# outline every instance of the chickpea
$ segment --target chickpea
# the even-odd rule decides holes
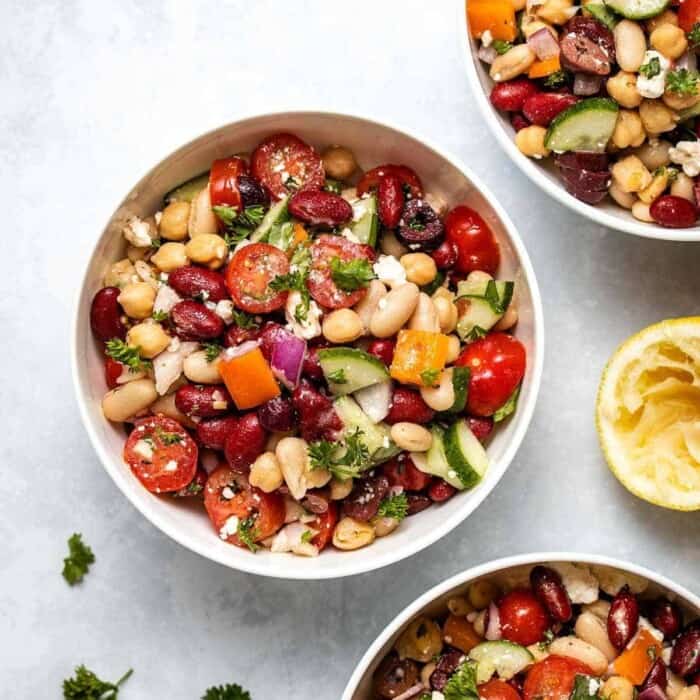
[[[646,135],[642,122],[638,112],[631,110],[619,110],[615,127],[612,137],[612,141],[615,146],[621,149],[625,149],[629,147],[638,147],[645,141]]]
[[[633,216],[639,220],[648,223],[653,223],[654,220],[650,213],[650,209],[649,205],[639,200],[637,200],[632,207],[631,211]]]
[[[636,195],[633,193],[628,193],[624,191],[613,181],[608,188],[608,193],[617,204],[626,209],[631,209],[637,199]]]
[[[163,211],[159,226],[159,231],[162,238],[172,241],[182,241],[188,236],[188,225],[190,213],[190,203],[183,201],[174,201],[167,205]]]
[[[678,172],[673,180],[671,184],[670,191],[672,195],[684,198],[696,205],[696,200],[694,190],[694,180],[682,172]]]
[[[661,168],[653,174],[652,182],[643,190],[638,192],[638,196],[641,201],[649,205],[666,190],[669,182],[669,173],[667,168]]]
[[[183,371],[185,376],[192,382],[196,384],[219,384],[222,380],[219,370],[219,358],[216,358],[210,362],[207,358],[207,353],[203,349],[192,353],[185,358],[183,364]]]
[[[600,696],[606,700],[633,700],[634,694],[634,687],[628,679],[621,676],[613,676],[606,680],[600,690]]]
[[[176,242],[167,242],[161,246],[151,258],[151,260],[160,271],[168,273],[183,266],[187,265],[188,261],[186,253],[186,245]]]
[[[159,282],[156,275],[156,269],[144,260],[139,260],[134,263],[134,265],[137,275],[142,281],[147,283],[157,291],[159,287]]]
[[[461,343],[459,337],[453,334],[448,336],[448,348],[447,352],[446,363],[449,364],[455,361],[459,355],[461,351]]]
[[[212,210],[209,192],[209,188],[205,187],[194,198],[190,207],[190,213],[188,223],[188,233],[191,238],[204,234],[216,234],[218,231],[218,220],[216,215]]]
[[[127,334],[127,341],[128,345],[138,348],[142,357],[151,359],[167,348],[171,340],[160,324],[153,322],[142,322],[132,327]]]
[[[334,546],[339,549],[348,551],[358,549],[371,544],[375,538],[375,531],[371,524],[359,521],[346,516],[339,521],[334,529],[332,541]]]
[[[536,56],[526,42],[515,46],[509,50],[504,54],[497,57],[492,64],[490,70],[490,75],[493,80],[497,82],[502,82],[510,80],[528,71],[535,60]]]
[[[536,16],[552,24],[559,25],[565,24],[571,16],[571,9],[573,5],[573,0],[546,0],[543,5],[537,6]]]
[[[673,130],[676,126],[678,119],[677,114],[666,106],[662,101],[656,100],[644,99],[640,105],[639,112],[644,128],[649,135],[662,133]]]
[[[330,495],[332,500],[341,500],[348,496],[352,490],[353,486],[353,480],[352,478],[341,480],[334,477],[330,483]]]
[[[700,102],[700,94],[692,95],[684,95],[671,91],[667,89],[664,93],[662,97],[664,104],[673,110],[679,111],[693,106]]]
[[[266,493],[270,493],[278,489],[284,482],[282,472],[276,456],[274,452],[264,452],[255,460],[251,466],[249,477],[250,484],[255,487],[259,488]]]
[[[377,537],[381,537],[386,536],[398,528],[399,522],[396,518],[383,516],[375,516],[370,521]]]
[[[324,318],[322,325],[322,331],[325,338],[333,343],[341,344],[351,342],[360,337],[364,331],[364,327],[361,319],[357,312],[350,309],[345,308],[333,311]]]
[[[636,74],[629,72],[621,71],[607,81],[606,86],[608,94],[623,107],[630,109],[638,107],[642,101],[642,97],[637,88]]]
[[[652,139],[639,148],[635,150],[634,154],[641,160],[648,169],[652,171],[660,167],[671,164],[669,152],[672,147],[671,143],[667,141],[656,139]]]
[[[677,59],[687,50],[688,42],[684,31],[679,27],[673,24],[662,24],[654,29],[649,36],[649,42],[651,46],[668,59],[673,60]]]
[[[548,131],[542,126],[532,125],[519,130],[515,137],[515,142],[520,152],[529,157],[536,159],[541,159],[546,157],[550,154],[550,150],[545,146],[545,138]]]
[[[447,607],[450,613],[459,617],[463,617],[474,611],[473,605],[463,596],[455,596],[447,600]]]
[[[156,291],[152,286],[145,282],[133,282],[125,286],[122,290],[118,298],[119,303],[129,317],[140,320],[145,319],[151,316],[156,295]]]
[[[154,252],[152,248],[140,248],[132,245],[128,245],[126,253],[127,253],[127,257],[131,262],[142,261],[148,261]]]
[[[108,392],[102,400],[102,410],[106,419],[115,422],[123,422],[146,409],[157,399],[157,394],[153,380],[145,378],[129,382]]]
[[[348,149],[342,146],[331,146],[322,153],[322,159],[325,171],[328,176],[339,181],[345,181],[350,178],[357,168],[357,163],[353,153]]]
[[[493,583],[486,579],[482,579],[471,584],[468,590],[468,598],[471,605],[477,610],[483,610],[488,607],[491,602],[497,598],[500,593],[499,588]]]
[[[433,303],[439,319],[440,327],[440,331],[445,334],[452,333],[456,327],[458,319],[458,311],[456,306],[452,301],[442,296],[437,297],[433,297]]]
[[[430,449],[432,442],[432,434],[427,429],[420,425],[408,422],[399,422],[392,425],[390,433],[392,439],[399,448],[412,452],[425,452]]]
[[[678,27],[678,17],[672,10],[666,9],[660,14],[645,21],[646,34],[650,34],[657,28],[665,24],[670,24]]]
[[[406,272],[406,278],[408,282],[413,282],[419,286],[423,286],[433,281],[437,275],[437,267],[435,262],[431,256],[424,253],[409,253],[401,257],[400,262]]]
[[[138,279],[134,266],[128,257],[112,264],[107,271],[103,280],[105,286],[116,287],[122,288]]]
[[[441,652],[443,646],[442,635],[439,625],[433,620],[425,616],[420,616],[412,621],[396,641],[395,648],[401,660],[407,658],[424,663],[431,661],[435,656]]]
[[[224,239],[220,236],[216,234],[200,234],[190,240],[185,247],[185,252],[188,258],[194,262],[207,265],[210,269],[214,270],[220,268],[223,264],[228,254],[228,247]]]
[[[640,159],[633,155],[630,155],[616,162],[611,169],[613,180],[624,192],[638,192],[644,189],[651,183],[652,177],[651,175]]]

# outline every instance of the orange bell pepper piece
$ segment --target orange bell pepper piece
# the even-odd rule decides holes
[[[537,61],[534,62],[530,68],[527,76],[532,79],[545,77],[559,71],[561,68],[559,56],[556,56],[549,59]]]
[[[440,333],[414,330],[401,330],[398,334],[393,360],[390,369],[391,376],[399,382],[420,385],[425,385],[422,374],[427,371],[433,371],[437,379],[446,362],[449,340],[447,336]]]
[[[483,641],[475,631],[471,623],[464,617],[460,617],[450,614],[445,623],[443,629],[443,638],[446,643],[466,653]]]
[[[494,39],[513,41],[518,35],[513,4],[510,0],[466,0],[466,9],[470,30],[473,37],[480,38],[485,31],[489,31]]]
[[[304,227],[300,223],[295,223],[293,227],[293,233],[292,248],[296,247],[301,243],[308,239],[308,234]]]
[[[615,673],[626,678],[634,685],[639,685],[644,681],[655,660],[662,650],[662,644],[646,628],[640,628],[636,638],[630,646],[617,657],[613,663]]]
[[[259,406],[267,401],[280,395],[280,389],[269,366],[260,349],[256,347],[248,353],[228,360],[223,355],[219,365],[219,371],[230,394],[238,409],[242,410]]]

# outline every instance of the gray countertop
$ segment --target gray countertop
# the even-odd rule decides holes
[[[597,381],[607,357],[623,338],[657,319],[698,313],[700,246],[638,239],[586,222],[547,197],[506,159],[477,111],[463,71],[452,3],[410,0],[255,2],[7,1],[0,33],[0,140],[4,267],[0,282],[3,423],[0,537],[4,543],[0,607],[3,688],[14,698],[60,697],[60,682],[81,662],[112,680],[132,665],[136,671],[123,692],[124,700],[199,698],[211,684],[234,681],[244,684],[256,699],[337,698],[366,647],[395,614],[430,586],[471,565],[505,555],[543,549],[587,551],[626,558],[655,569],[700,593],[698,554],[700,518],[654,508],[628,494],[609,473],[599,451],[592,416]],[[126,501],[99,464],[79,419],[68,368],[71,313],[78,277],[102,224],[123,194],[155,161],[195,135],[246,113],[313,107],[366,113],[414,128],[464,159],[492,188],[521,231],[537,273],[545,307],[547,345],[542,390],[529,434],[501,483],[467,522],[429,549],[390,568],[350,579],[315,583],[260,579],[215,565],[166,539]],[[98,557],[84,585],[71,590],[59,575],[68,535],[81,530]]]

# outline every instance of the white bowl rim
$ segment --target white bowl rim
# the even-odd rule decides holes
[[[201,546],[185,532],[164,522],[159,516],[131,499],[125,484],[118,478],[112,463],[113,457],[103,445],[90,423],[87,403],[80,390],[78,344],[81,334],[88,331],[79,325],[80,302],[90,266],[96,250],[99,237],[91,249],[77,287],[73,305],[73,317],[71,333],[71,372],[82,423],[104,468],[128,500],[145,518],[162,532],[184,547],[208,559],[232,569],[267,577],[291,580],[319,580],[339,578],[366,573],[395,563],[411,556],[428,547],[446,535],[469,517],[495,488],[510,465],[527,432],[539,393],[543,369],[545,340],[542,301],[535,273],[523,242],[511,219],[488,187],[459,158],[447,153],[433,142],[412,130],[387,120],[359,114],[321,109],[294,109],[260,113],[242,113],[235,119],[198,135],[170,151],[145,173],[129,191],[133,191],[154,170],[175,153],[193,142],[239,123],[256,119],[281,118],[285,116],[320,115],[330,117],[355,119],[387,128],[422,143],[461,172],[470,183],[484,196],[507,232],[511,244],[515,250],[529,287],[532,304],[534,355],[530,382],[532,387],[525,402],[519,402],[515,418],[518,422],[513,438],[506,448],[499,463],[499,470],[491,487],[476,494],[466,506],[402,550],[397,549],[382,556],[372,556],[370,546],[361,566],[349,558],[348,564],[336,566],[332,569],[306,573],[302,570],[272,572],[256,563],[257,557],[253,554],[234,566],[231,562]],[[117,208],[113,208],[107,220],[111,219]]]
[[[482,115],[492,133],[510,158],[528,178],[555,199],[577,213],[598,224],[630,234],[650,239],[686,242],[700,242],[700,226],[682,229],[666,228],[650,223],[630,221],[608,213],[594,205],[586,204],[567,192],[563,186],[552,182],[547,177],[543,177],[540,167],[531,159],[522,154],[518,149],[514,140],[493,117],[495,110],[488,99],[483,89],[474,63],[472,45],[470,41],[467,18],[464,9],[464,0],[457,0],[457,7],[460,18],[458,24],[460,37],[459,41],[465,64],[470,86]]]
[[[381,632],[360,660],[343,693],[341,700],[352,700],[352,696],[367,670],[389,639],[405,624],[427,605],[452,589],[468,581],[476,579],[518,566],[548,562],[566,562],[608,566],[641,576],[678,595],[700,611],[700,598],[689,590],[664,576],[645,567],[623,560],[603,555],[573,552],[558,551],[556,552],[539,552],[514,555],[486,562],[456,574],[438,584],[421,595],[396,616]]]

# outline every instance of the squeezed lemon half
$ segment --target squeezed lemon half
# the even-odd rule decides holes
[[[646,328],[624,342],[612,356],[602,375],[596,406],[597,429],[602,448],[610,469],[626,488],[639,497],[662,507],[688,511],[700,509],[700,316],[663,321]]]

